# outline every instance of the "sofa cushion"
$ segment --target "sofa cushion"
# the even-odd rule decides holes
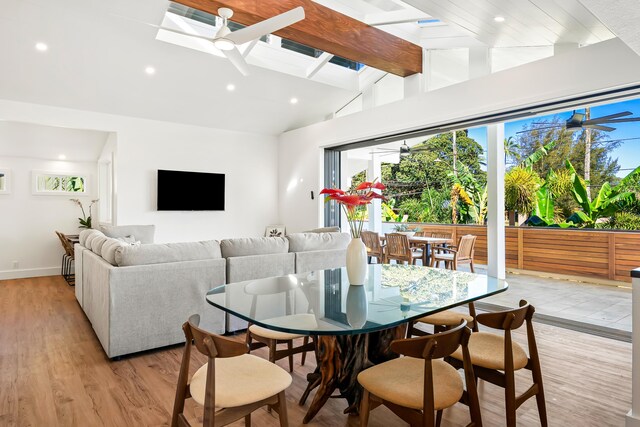
[[[345,249],[351,240],[349,233],[295,233],[287,236],[289,243],[289,252],[299,252],[323,250],[341,249]]]
[[[83,229],[79,234],[79,241],[78,243],[83,246],[86,247],[86,240],[89,235],[94,231],[98,231],[97,230],[91,229]]]
[[[101,254],[102,248],[104,244],[109,238],[106,236],[102,234],[100,234],[91,239],[91,247],[90,249],[96,254],[101,256]]]
[[[325,227],[317,228],[305,231],[303,232],[306,233],[331,233],[329,232],[335,233],[340,232],[340,228],[336,226],[334,227]]]
[[[104,260],[112,265],[117,265],[115,256],[116,250],[120,247],[130,245],[117,239],[111,238],[107,238],[107,240],[102,246],[101,255]]]
[[[121,226],[101,226],[101,230],[106,236],[114,238],[124,238],[134,236],[135,241],[139,241],[143,244],[147,244],[154,243],[155,225],[123,225]]]
[[[283,237],[255,237],[253,238],[243,238],[225,239],[220,242],[221,251],[224,258],[245,256],[284,253],[289,252],[289,241]]]
[[[84,245],[87,249],[91,249],[93,239],[100,236],[104,236],[104,234],[98,230],[90,230],[90,232],[85,235],[85,238]]]
[[[115,249],[115,261],[118,266],[126,266],[141,265],[200,260],[221,258],[220,245],[217,241],[213,240],[209,241],[159,244],[133,245],[126,245]]]

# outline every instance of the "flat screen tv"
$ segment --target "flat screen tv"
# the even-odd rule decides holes
[[[217,173],[207,173],[184,171],[158,170],[157,179],[157,211],[223,211],[225,207],[225,175]]]

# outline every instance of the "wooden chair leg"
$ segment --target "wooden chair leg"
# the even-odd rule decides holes
[[[290,372],[293,372],[293,354],[291,353],[293,348],[293,342],[292,340],[288,340],[287,343],[287,348],[289,352],[288,359]]]
[[[360,409],[360,427],[367,427],[368,423],[370,408],[370,394],[368,390],[364,389],[361,402]]]
[[[246,342],[249,354],[251,351],[252,337],[251,333],[247,328],[246,337]],[[251,323],[249,323],[248,326],[249,328],[251,325]]]
[[[548,425],[546,406],[543,387],[541,370],[539,360],[532,360],[533,364],[532,369],[532,373],[533,381],[538,387],[538,391],[536,395],[536,401],[538,409],[540,421],[542,427],[547,427]]]
[[[247,427],[251,427],[251,414],[249,414],[245,416],[245,426]]]
[[[435,426],[438,427],[442,426],[441,425],[443,413],[443,410],[438,410],[436,413],[436,422]]]
[[[284,390],[278,394],[278,410],[280,425],[282,427],[288,427],[288,418],[285,392]]]
[[[473,261],[471,261],[470,264],[470,269],[472,273],[475,273]]]
[[[505,378],[505,398],[506,420],[506,427],[516,427],[516,406],[515,385],[514,376],[513,372],[510,373],[506,373]]]
[[[303,351],[301,357],[301,366],[304,366],[305,364],[307,351]],[[309,337],[307,336],[305,336],[303,340],[303,345],[305,346],[307,345],[309,341]]]
[[[269,361],[273,363],[277,362],[276,361],[275,357],[276,351],[276,345],[277,341],[272,339],[269,339],[268,345],[269,351]]]

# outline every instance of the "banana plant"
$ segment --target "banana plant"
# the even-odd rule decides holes
[[[549,151],[555,147],[558,141],[554,140],[547,144],[542,146],[526,158],[520,163],[520,166],[527,169],[532,169],[533,165],[547,155]]]
[[[625,177],[621,181],[618,185],[612,188],[608,182],[603,184],[594,200],[589,197],[585,183],[582,181],[569,160],[566,160],[565,166],[571,173],[573,198],[582,210],[574,212],[566,221],[586,226],[593,226],[599,218],[604,218],[611,217],[617,212],[633,204],[636,200],[634,192],[624,191],[625,184],[632,180],[637,174],[640,174],[640,166]]]
[[[464,222],[472,222],[476,224],[484,224],[487,213],[487,185],[481,185],[465,164],[458,160],[458,174],[449,173],[449,176],[453,183],[452,195],[455,191],[458,195],[458,199],[461,203],[459,212]]]

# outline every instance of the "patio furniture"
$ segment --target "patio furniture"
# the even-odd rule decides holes
[[[61,274],[65,280],[70,286],[74,286],[75,284],[74,264],[75,264],[74,250],[73,246],[67,237],[67,236],[60,232],[56,231],[55,232],[61,242],[62,245],[65,252],[62,256]]]
[[[516,410],[525,401],[535,395],[542,427],[548,426],[540,363],[532,321],[535,308],[522,299],[518,308],[501,312],[483,313],[476,316],[476,321],[488,327],[505,331],[503,336],[485,332],[474,332],[469,339],[468,349],[476,376],[498,386],[505,388],[506,419],[508,427],[516,427]],[[532,371],[533,384],[520,396],[516,396],[514,372],[523,368]],[[529,357],[522,347],[513,341],[511,331],[520,328],[526,321],[526,327]],[[459,349],[452,354],[451,363],[459,369],[464,365],[464,353]]]
[[[413,248],[410,246],[408,236],[400,233],[391,233],[386,235],[386,245],[385,262],[390,263],[391,259],[397,262],[407,263],[415,265],[417,259],[423,259],[424,253],[422,249],[417,248]]]
[[[186,399],[191,398],[204,408],[203,427],[224,426],[244,418],[246,427],[251,425],[251,413],[260,408],[267,405],[277,411],[279,415],[280,426],[287,427],[288,423],[285,390],[292,382],[291,376],[278,366],[258,357],[247,354],[247,346],[243,343],[211,333],[199,328],[200,315],[193,315],[183,325],[186,343],[180,370],[172,418],[171,427],[186,427],[191,426],[183,414]],[[192,349],[194,345],[197,350],[208,358],[207,363],[200,367],[189,381],[189,369]]]
[[[464,321],[455,328],[441,334],[418,338],[397,340],[391,343],[391,350],[404,356],[388,361],[365,370],[358,375],[358,381],[364,388],[360,412],[360,426],[367,427],[370,410],[381,404],[386,406],[406,422],[413,426],[435,427],[440,425],[443,410],[454,405],[460,400],[469,406],[471,422],[468,426],[482,426],[481,416],[475,379],[468,349],[468,343],[471,333]],[[443,360],[459,348],[463,355],[466,390],[464,388],[462,380],[456,369]],[[434,423],[434,411],[437,417]]]
[[[327,269],[303,273],[227,284],[210,290],[205,301],[217,308],[267,329],[294,334],[316,336],[318,365],[315,371],[307,375],[308,385],[300,400],[301,405],[312,390],[317,389],[303,421],[309,423],[337,389],[349,403],[344,413],[356,413],[360,405],[361,389],[357,381],[358,373],[370,366],[398,357],[389,347],[393,340],[405,337],[407,323],[439,310],[448,309],[502,292],[508,287],[505,281],[487,276],[407,265],[370,264],[367,282],[362,286],[349,286],[346,268]],[[275,294],[252,295],[246,290],[253,287],[260,288],[268,287],[288,289],[290,297],[286,298]],[[288,316],[312,314],[315,320],[304,325],[295,321],[287,321]]]
[[[382,244],[379,234],[371,231],[363,230],[361,233],[362,240],[367,248],[367,254],[369,259],[369,263],[371,263],[372,256],[376,258],[377,263],[385,263],[385,252],[384,254],[385,245]]]
[[[459,264],[470,264],[471,271],[474,272],[473,257],[477,236],[471,235],[463,235],[459,240],[457,246],[443,247],[438,248],[438,253],[432,253],[431,267],[438,265],[442,260],[445,264],[445,268],[457,270]]]

